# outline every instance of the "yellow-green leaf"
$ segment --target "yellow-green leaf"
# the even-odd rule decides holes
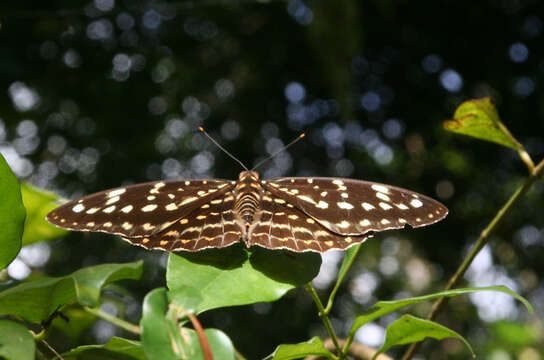
[[[65,235],[69,231],[53,226],[45,220],[45,216],[52,210],[60,205],[59,200],[63,199],[52,193],[34,187],[27,183],[23,183],[21,187],[23,202],[27,212],[27,216],[25,222],[25,229],[22,241],[25,246],[39,241],[48,240],[52,240]]]
[[[497,143],[504,146],[517,150],[523,150],[523,146],[516,140],[506,127],[500,120],[498,113],[494,104],[490,97],[484,97],[486,98],[469,100],[462,103],[456,110],[452,120],[445,121],[443,125],[445,129],[454,132]]]

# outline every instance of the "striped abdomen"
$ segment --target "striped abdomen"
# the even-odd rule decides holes
[[[245,171],[240,173],[239,180],[235,190],[235,200],[234,209],[236,213],[244,222],[246,228],[253,223],[255,214],[261,200],[261,195],[262,189],[259,180],[258,172],[250,171]]]

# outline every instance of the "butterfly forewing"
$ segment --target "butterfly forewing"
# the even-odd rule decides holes
[[[179,219],[232,189],[234,182],[223,180],[187,180],[185,181],[164,181],[145,183],[112,189],[87,196],[67,203],[48,214],[46,219],[53,224],[67,229],[83,231],[100,231],[130,237],[141,237],[153,235],[170,226]]]
[[[196,251],[211,247],[216,248],[224,247],[232,245],[238,242],[243,235],[243,230],[235,219],[233,208],[234,197],[231,191],[225,194],[215,198],[195,209],[158,233],[146,237],[132,238],[125,237],[124,239],[134,244],[142,246],[149,249],[158,249],[170,251],[181,250]]]
[[[290,203],[270,192],[266,192],[261,199],[260,210],[257,216],[257,220],[249,230],[250,245],[257,245],[271,249],[280,249],[282,248],[300,252],[312,251],[317,252],[324,252],[331,249],[343,249],[364,241],[372,235],[354,236],[352,237],[339,235],[332,232],[320,224]]]
[[[404,189],[388,185],[350,179],[332,178],[282,178],[262,182],[264,187],[274,195],[293,205],[324,227],[333,232],[344,236],[364,234],[370,232],[404,227],[407,224],[416,227],[432,224],[444,218],[448,212],[447,208],[440,203],[426,196]]]

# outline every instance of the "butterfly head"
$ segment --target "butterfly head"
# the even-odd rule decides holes
[[[239,175],[239,180],[240,182],[247,181],[257,181],[259,180],[259,176],[258,172],[254,171],[242,171]]]

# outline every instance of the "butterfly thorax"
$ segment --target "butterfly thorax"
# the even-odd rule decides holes
[[[255,214],[256,213],[261,200],[262,187],[261,186],[258,173],[254,171],[244,171],[239,174],[239,178],[234,191],[235,199],[234,210],[240,219],[242,219],[246,228],[253,223]]]

